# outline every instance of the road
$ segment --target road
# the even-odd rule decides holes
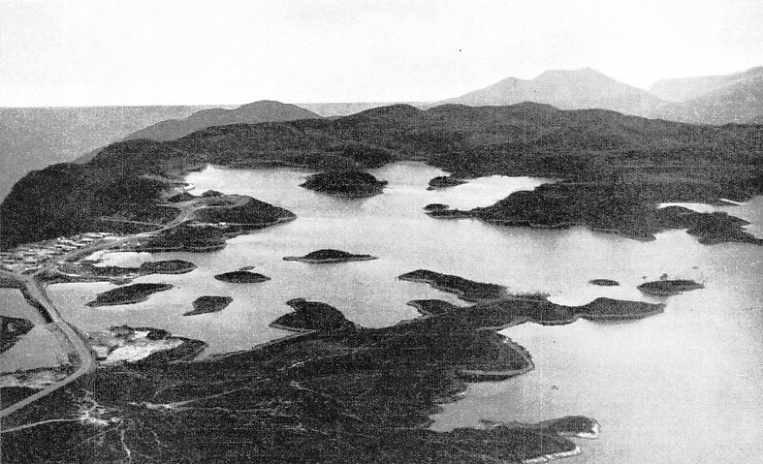
[[[34,276],[21,276],[3,271],[4,276],[23,282],[23,290],[31,301],[52,320],[55,325],[65,336],[71,345],[70,360],[76,367],[76,371],[60,382],[53,384],[18,402],[7,408],[0,411],[0,420],[8,416],[30,404],[71,383],[94,370],[96,366],[96,359],[89,346],[73,328],[62,318],[45,291],[43,284]]]
[[[76,371],[61,381],[51,385],[20,401],[7,408],[0,410],[0,420],[14,413],[32,403],[77,380],[81,377],[95,370],[97,364],[95,356],[88,344],[72,326],[63,319],[55,306],[48,296],[40,276],[56,266],[51,264],[32,275],[28,276],[0,270],[0,277],[16,282],[31,303],[48,316],[57,329],[61,331],[71,346],[69,354],[70,362],[76,367]],[[194,210],[192,203],[177,207],[180,211],[177,217],[158,230],[133,235],[109,242],[100,243],[74,250],[63,257],[64,261],[75,260],[99,250],[112,249],[137,238],[146,238],[177,226],[191,218]]]

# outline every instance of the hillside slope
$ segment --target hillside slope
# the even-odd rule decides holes
[[[751,79],[758,77],[763,73],[763,67],[756,67],[748,70],[732,74],[708,76],[663,79],[656,82],[648,89],[650,93],[664,100],[671,102],[683,102],[694,99],[729,86]]]
[[[232,109],[215,108],[198,111],[183,119],[173,119],[162,121],[128,135],[125,140],[138,139],[142,138],[159,141],[173,140],[179,138],[208,127],[243,123],[250,124],[277,121],[288,121],[302,119],[318,119],[322,117],[317,114],[293,105],[272,101],[258,101]]]
[[[687,88],[691,95],[704,91],[694,98],[675,104],[663,107],[655,116],[675,121],[708,124],[749,123],[758,121],[763,112],[763,67],[758,67],[739,74],[727,76],[719,76],[687,82]],[[662,87],[666,89],[671,87]]]
[[[47,217],[45,235],[57,236],[56,221],[62,221],[59,228],[67,231],[71,218],[55,211],[78,211],[78,202],[84,201],[90,211],[110,213],[108,205],[94,203],[95,198],[81,189],[83,197],[59,195],[63,184],[94,185],[108,189],[108,185],[132,185],[130,180],[145,175],[174,176],[207,163],[233,167],[298,166],[321,170],[351,170],[378,167],[395,160],[408,159],[422,160],[464,177],[495,174],[541,176],[604,184],[628,197],[629,192],[650,189],[649,201],[716,201],[721,198],[742,200],[763,191],[763,127],[750,125],[700,126],[624,115],[606,110],[560,110],[548,105],[526,103],[510,106],[471,107],[460,105],[446,105],[423,111],[406,104],[377,108],[335,120],[317,119],[210,127],[177,140],[160,142],[143,139],[115,143],[103,149],[93,160],[74,171],[57,165],[23,179],[0,207],[0,241],[5,248],[39,235],[37,217]],[[152,215],[150,200],[141,199],[145,214]],[[130,216],[130,204],[120,206],[119,215]],[[628,199],[618,204],[655,207]],[[53,204],[51,211],[37,211]],[[41,200],[30,203],[30,196]]]
[[[545,72],[531,80],[526,80],[510,77],[492,85],[440,103],[463,104],[473,106],[498,105],[509,105],[527,101],[548,104],[561,109],[588,109],[592,108],[607,109],[627,114],[648,116],[666,102],[643,90],[624,84],[590,68],[569,71],[557,70]]]
[[[16,108],[0,108],[0,165],[4,168],[0,174],[0,199],[5,197],[15,182],[30,170],[43,168],[51,164],[71,161],[80,155],[121,139],[129,133],[168,118],[181,118],[206,107],[200,106],[110,106],[106,107]]]

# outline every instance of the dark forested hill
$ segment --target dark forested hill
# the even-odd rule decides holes
[[[200,110],[183,119],[173,119],[162,121],[128,135],[125,140],[144,138],[159,141],[173,140],[212,126],[218,126],[243,123],[254,124],[265,122],[320,118],[322,117],[317,114],[297,106],[273,101],[258,101],[232,109],[215,108]]]
[[[525,103],[511,106],[471,107],[451,104],[422,111],[406,104],[377,108],[334,120],[317,119],[210,127],[173,141],[132,140],[108,145],[66,184],[71,194],[54,202],[33,199],[55,196],[63,188],[49,174],[67,171],[58,165],[24,179],[0,207],[3,247],[32,236],[23,231],[35,223],[31,216],[53,218],[43,229],[54,235],[57,221],[71,220],[43,210],[52,206],[62,211],[74,210],[81,198],[74,193],[108,182],[124,183],[127,179],[145,175],[171,175],[209,163],[235,167],[250,167],[279,165],[304,166],[322,170],[347,170],[377,167],[398,159],[419,159],[463,176],[495,174],[548,176],[595,182],[670,184],[680,179],[682,198],[728,195],[737,199],[758,192],[763,174],[763,126],[750,125],[701,126],[630,116],[606,110],[560,110],[548,105]],[[674,197],[675,189],[664,189],[666,199]]]
[[[205,107],[201,106],[107,106],[103,107],[11,108],[0,108],[0,165],[3,169],[0,173],[0,199],[4,198],[15,182],[30,170],[43,168],[54,163],[69,162],[83,154],[121,139],[131,132],[168,118],[181,118]]]

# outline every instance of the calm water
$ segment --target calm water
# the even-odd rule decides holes
[[[667,302],[666,313],[645,320],[615,323],[578,322],[562,327],[545,327],[529,324],[505,330],[505,334],[530,349],[537,370],[504,382],[472,384],[465,399],[445,406],[432,428],[442,430],[476,424],[479,419],[535,421],[571,414],[591,415],[603,425],[600,440],[580,441],[584,454],[567,462],[638,463],[758,462],[763,450],[763,291],[759,282],[763,267],[763,247],[729,244],[706,247],[679,230],[661,234],[656,241],[645,243],[577,228],[566,230],[534,230],[493,226],[472,220],[436,221],[423,214],[422,207],[435,202],[462,208],[489,205],[517,190],[530,189],[542,183],[542,179],[491,177],[443,191],[425,191],[428,179],[444,173],[419,163],[399,163],[372,172],[390,183],[383,196],[357,200],[334,199],[297,187],[310,172],[298,170],[231,170],[212,168],[188,176],[199,192],[209,189],[245,194],[292,210],[299,216],[296,221],[232,239],[224,251],[206,254],[155,254],[152,259],[184,259],[195,262],[200,268],[186,275],[143,277],[138,282],[168,282],[177,287],[136,305],[99,308],[82,306],[98,293],[113,287],[107,284],[55,285],[49,291],[66,318],[85,330],[99,330],[114,324],[147,325],[163,328],[179,335],[203,339],[210,343],[209,353],[241,349],[288,334],[266,326],[289,309],[283,302],[298,296],[331,303],[360,325],[379,327],[418,316],[405,302],[415,298],[438,298],[461,304],[452,296],[420,284],[396,281],[397,274],[423,268],[505,285],[515,292],[547,291],[557,303],[583,304],[598,296]],[[644,297],[634,287],[665,273],[672,278],[690,278],[705,282],[706,289],[660,300]],[[333,248],[379,256],[379,260],[319,266],[281,260],[283,256],[304,254],[320,248]],[[230,295],[235,301],[220,313],[181,318],[200,295]],[[250,265],[273,280],[247,286],[214,281],[212,275]],[[754,223],[749,230],[761,230],[763,204],[759,198],[745,205],[722,208]],[[618,279],[623,286],[608,289],[586,284],[592,278]]]
[[[66,363],[68,358],[61,342],[57,336],[53,326],[47,325],[37,310],[28,304],[19,290],[10,288],[0,288],[0,316],[26,319],[35,325],[28,333],[19,338],[18,342],[6,351],[0,354],[0,373],[4,373],[36,368],[53,367]]]

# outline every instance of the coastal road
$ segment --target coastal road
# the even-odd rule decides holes
[[[73,382],[94,370],[96,366],[96,359],[88,344],[80,336],[61,316],[49,298],[41,282],[33,276],[28,277],[1,271],[4,277],[20,281],[23,285],[23,290],[30,301],[34,303],[40,310],[45,312],[70,343],[72,350],[69,355],[70,360],[76,367],[76,371],[60,382],[55,383],[20,401],[7,408],[0,411],[0,420],[12,414],[30,404]],[[0,428],[0,433],[4,432]]]
[[[0,270],[0,278],[13,282],[22,289],[29,301],[49,318],[70,344],[69,357],[76,370],[62,381],[51,385],[24,399],[0,411],[0,420],[10,415],[32,403],[77,380],[81,377],[95,370],[97,365],[95,357],[89,346],[75,330],[63,319],[55,306],[45,291],[45,287],[38,277],[56,266],[49,265],[33,275],[27,276]],[[178,216],[158,230],[129,236],[113,241],[101,243],[70,252],[63,257],[61,261],[70,261],[82,258],[96,251],[116,248],[125,243],[137,238],[146,238],[178,226],[192,217],[195,208],[191,205],[184,205],[180,210]]]

